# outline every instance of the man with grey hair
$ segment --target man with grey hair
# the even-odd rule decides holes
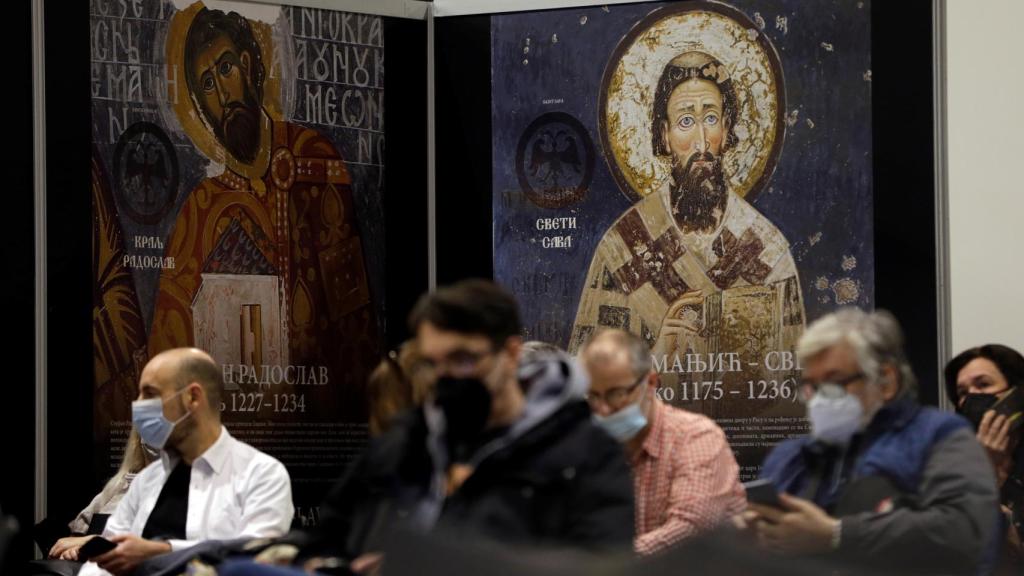
[[[968,423],[958,416],[916,403],[916,380],[903,351],[903,336],[897,321],[888,313],[845,308],[811,323],[797,345],[797,353],[804,370],[800,397],[806,401],[811,435],[781,442],[766,458],[761,474],[779,489],[778,507],[753,503],[742,518],[754,531],[762,548],[797,557],[814,556],[872,572],[975,574],[993,542],[997,505],[994,477]]]
[[[738,479],[738,466],[722,430],[708,417],[665,405],[657,395],[659,376],[652,368],[650,350],[639,337],[621,330],[611,329],[597,333],[586,345],[579,356],[591,379],[590,388],[587,396],[597,424],[624,445],[633,473],[636,508],[634,550],[641,554],[654,553],[690,537],[713,529],[744,509],[746,501],[743,488]]]

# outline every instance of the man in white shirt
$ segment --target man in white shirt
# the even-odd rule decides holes
[[[221,371],[209,355],[197,349],[184,348],[166,351],[152,358],[141,373],[138,398],[132,407],[134,425],[146,445],[162,450],[161,457],[139,473],[107,524],[103,536],[116,544],[115,549],[95,557],[83,566],[79,576],[128,574],[149,557],[189,547],[203,540],[280,536],[288,530],[294,513],[289,476],[281,462],[231,437],[220,421]]]

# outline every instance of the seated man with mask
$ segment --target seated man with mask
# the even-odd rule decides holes
[[[187,548],[201,541],[280,536],[288,530],[294,513],[289,474],[279,461],[233,438],[220,423],[221,371],[209,355],[197,349],[174,349],[155,355],[143,369],[139,384],[139,399],[132,403],[133,423],[144,444],[161,451],[160,458],[139,473],[107,523],[103,535],[117,546],[82,566],[79,576],[110,573],[118,576],[131,573],[145,560],[171,551]]]
[[[746,505],[744,490],[738,479],[738,466],[724,433],[715,422],[705,416],[666,405],[655,394],[660,379],[653,369],[649,348],[639,337],[625,331],[609,329],[596,334],[581,351],[580,358],[590,377],[591,383],[588,399],[598,424],[624,445],[633,470],[637,517],[634,550],[642,555],[657,552],[686,539],[711,530],[743,511]]]
[[[779,490],[780,507],[752,504],[743,519],[754,528],[760,545],[773,552],[803,558],[811,557],[872,573],[973,574],[994,536],[997,493],[992,470],[966,419],[916,403],[916,380],[903,351],[903,335],[895,319],[885,311],[870,313],[848,307],[810,324],[798,343],[797,354],[803,368],[802,398],[806,400],[812,435],[782,442],[766,457],[761,476],[771,480]]]
[[[423,406],[393,421],[391,428],[376,440],[332,490],[321,509],[317,528],[291,534],[281,541],[293,546],[276,545],[257,557],[257,562],[304,565],[306,569],[340,564],[357,573],[374,571],[382,561],[381,553],[395,528],[448,535],[463,543],[478,538],[513,547],[567,548],[595,552],[629,550],[634,520],[631,476],[620,445],[594,425],[585,398],[587,379],[571,358],[559,351],[534,350],[526,362],[519,363],[523,344],[516,302],[511,295],[490,282],[469,279],[422,296],[409,318],[424,363],[432,368],[437,382]],[[293,573],[274,567],[237,564],[220,569],[220,575]]]

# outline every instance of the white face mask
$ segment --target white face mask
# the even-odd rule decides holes
[[[811,436],[816,439],[832,445],[847,445],[853,436],[864,427],[864,410],[859,399],[845,391],[842,387],[835,384],[825,383],[821,385],[807,404],[807,414],[811,424]]]
[[[622,444],[634,438],[649,422],[641,407],[646,395],[647,383],[641,384],[644,388],[638,401],[627,406],[608,416],[602,416],[595,413],[592,418],[597,425]]]

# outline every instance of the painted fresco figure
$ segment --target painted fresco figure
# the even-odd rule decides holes
[[[116,205],[107,170],[99,153],[94,145],[91,160],[91,183],[93,214],[93,271],[95,282],[93,294],[93,340],[95,396],[107,400],[96,404],[97,413],[94,419],[94,431],[98,437],[109,435],[111,421],[129,422],[131,417],[130,404],[136,395],[137,380],[146,359],[146,329],[131,271],[124,263],[125,250],[125,237],[117,219]]]
[[[778,229],[729,186],[721,158],[736,142],[737,96],[727,68],[715,58],[701,51],[685,51],[666,63],[655,90],[650,131],[654,155],[671,158],[671,176],[658,190],[643,197],[614,222],[604,234],[592,258],[574,324],[570,348],[575,351],[594,329],[604,326],[625,329],[642,337],[653,350],[656,368],[667,373],[664,382],[723,380],[723,370],[693,370],[687,359],[699,353],[707,365],[708,354],[736,352],[743,365],[742,380],[769,376],[764,368],[766,353],[792,350],[804,326],[804,314],[798,274],[788,243]],[[730,401],[728,390],[723,390],[724,398],[713,393],[703,411],[712,415]],[[740,376],[725,374],[726,388],[743,385]]]
[[[359,234],[356,226],[350,175],[337,149],[328,138],[309,128],[273,118],[264,103],[265,58],[249,21],[235,12],[227,13],[194,5],[194,16],[185,34],[181,70],[191,104],[188,114],[201,120],[200,130],[185,130],[202,151],[218,146],[224,150],[224,172],[201,181],[182,203],[164,255],[174,258],[174,267],[162,270],[149,341],[149,353],[191,344],[208,350],[223,365],[254,367],[256,372],[225,374],[228,390],[246,383],[297,381],[311,386],[300,390],[317,399],[340,398],[343,406],[322,406],[323,413],[341,417],[366,417],[361,388],[377,354],[377,340]]]

